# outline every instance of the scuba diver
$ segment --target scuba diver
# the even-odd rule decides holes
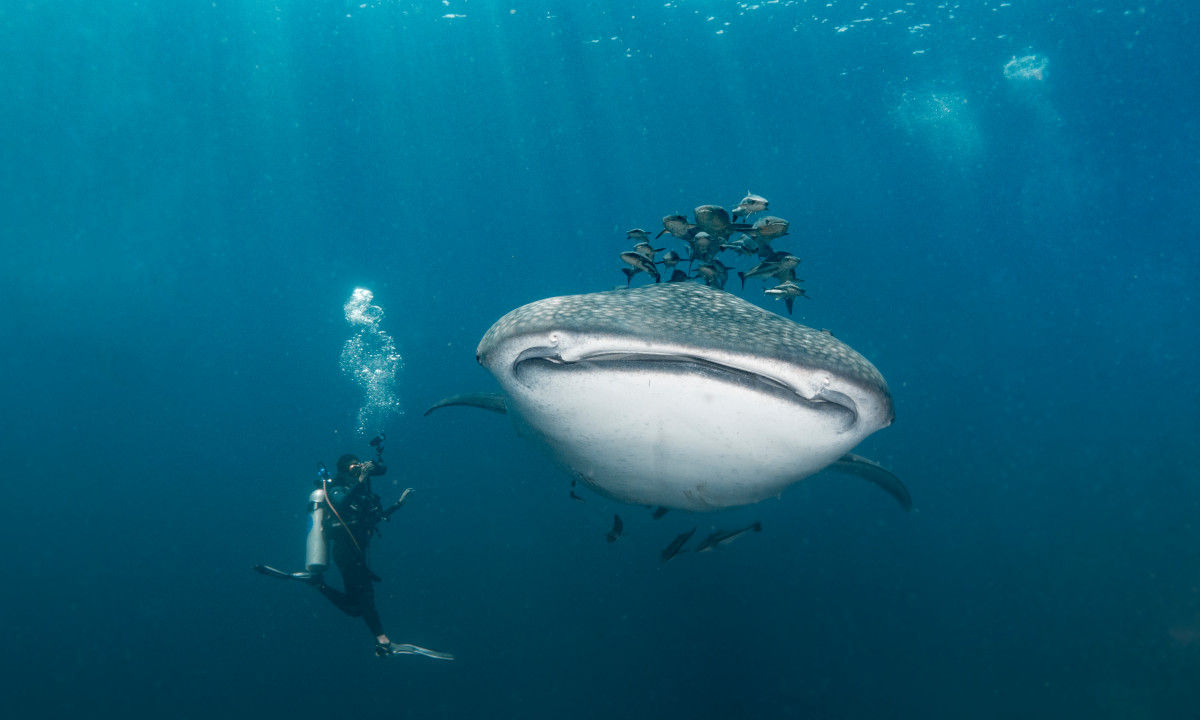
[[[453,655],[411,645],[392,642],[385,632],[375,603],[373,583],[381,579],[370,570],[367,564],[367,549],[380,521],[388,519],[404,502],[412,489],[406,489],[398,500],[386,509],[382,507],[379,496],[371,489],[371,478],[385,474],[387,469],[382,460],[383,439],[381,435],[371,441],[377,456],[375,461],[362,461],[351,453],[338,458],[336,475],[331,478],[323,463],[319,467],[319,477],[309,499],[311,526],[307,537],[306,570],[290,573],[265,565],[255,565],[254,570],[268,576],[301,581],[313,586],[343,612],[352,617],[361,617],[376,639],[375,653],[380,657],[408,654],[417,654],[437,659],[454,660]],[[341,575],[343,590],[328,587],[323,578],[330,554]]]

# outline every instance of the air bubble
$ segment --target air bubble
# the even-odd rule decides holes
[[[1028,55],[1019,58],[1015,56],[1003,66],[1003,73],[1006,78],[1014,80],[1035,80],[1040,81],[1045,79],[1045,71],[1049,62],[1044,58],[1036,55]]]
[[[343,346],[340,362],[341,370],[355,382],[363,392],[364,398],[357,417],[357,430],[361,436],[372,430],[378,430],[389,417],[404,413],[396,387],[396,378],[403,365],[403,358],[397,351],[393,339],[379,325],[384,315],[383,308],[373,304],[373,293],[365,288],[356,288],[344,306],[345,318],[356,331]]]

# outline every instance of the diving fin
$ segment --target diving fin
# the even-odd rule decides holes
[[[504,396],[498,393],[484,393],[468,393],[451,396],[438,401],[423,414],[427,416],[437,409],[452,406],[467,406],[480,408],[501,414],[507,414],[507,409]]]
[[[282,579],[294,580],[304,582],[308,584],[319,584],[321,581],[321,574],[304,571],[290,573],[267,565],[256,565],[252,568],[261,574]]]
[[[387,656],[409,654],[421,655],[435,659],[452,661],[456,658],[452,654],[432,650],[409,644],[401,644],[393,642],[386,645],[381,643],[376,646],[376,652],[377,656],[382,658]]]
[[[898,477],[878,463],[861,456],[853,454],[847,454],[832,464],[831,468],[852,474],[875,484],[896,499],[907,512],[913,508],[912,498],[908,490]]]

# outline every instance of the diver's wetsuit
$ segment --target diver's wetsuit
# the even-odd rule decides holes
[[[332,558],[343,579],[344,591],[339,591],[322,584],[318,586],[319,591],[344,612],[353,617],[362,617],[374,636],[384,635],[381,619],[375,606],[373,582],[379,579],[367,566],[366,555],[370,539],[382,515],[381,499],[371,490],[369,479],[359,482],[356,477],[347,477],[340,474],[328,487],[329,498],[346,524],[345,528],[332,513],[327,515],[326,537],[330,540]],[[378,462],[369,475],[374,476],[385,474],[386,467]],[[353,533],[358,546],[351,540],[347,530]]]

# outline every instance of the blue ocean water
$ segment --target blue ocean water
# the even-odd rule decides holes
[[[6,634],[0,684],[11,717],[814,717],[1191,717],[1200,713],[1200,464],[1197,306],[1200,158],[1195,9],[1185,3],[804,1],[535,2],[123,3],[74,1],[0,6],[4,77],[0,355],[8,576],[0,601]],[[464,410],[421,416],[442,395],[496,387],[473,357],[478,338],[502,313],[534,299],[617,286],[625,230],[707,202],[732,206],[747,190],[764,195],[793,229],[778,245],[799,254],[811,302],[798,302],[796,320],[832,331],[878,365],[892,388],[898,420],[860,448],[904,477],[917,507],[907,514],[874,488],[830,473],[798,484],[778,499],[713,515],[668,514],[663,520],[589,494],[583,504],[568,499],[568,477],[495,415]],[[370,633],[308,589],[251,573],[254,563],[300,566],[307,500],[317,463],[366,448],[373,430],[386,430],[390,472],[377,487],[388,501],[409,485],[416,491],[373,547],[380,610],[392,639],[455,652],[455,663],[373,657]],[[404,410],[357,431],[363,393],[338,365],[353,332],[342,309],[356,287],[370,288],[404,363],[393,386]],[[658,552],[677,531],[738,526],[759,519],[764,531],[713,553],[658,562]],[[615,511],[626,520],[620,542],[603,541]],[[743,296],[780,311],[752,285]]]

